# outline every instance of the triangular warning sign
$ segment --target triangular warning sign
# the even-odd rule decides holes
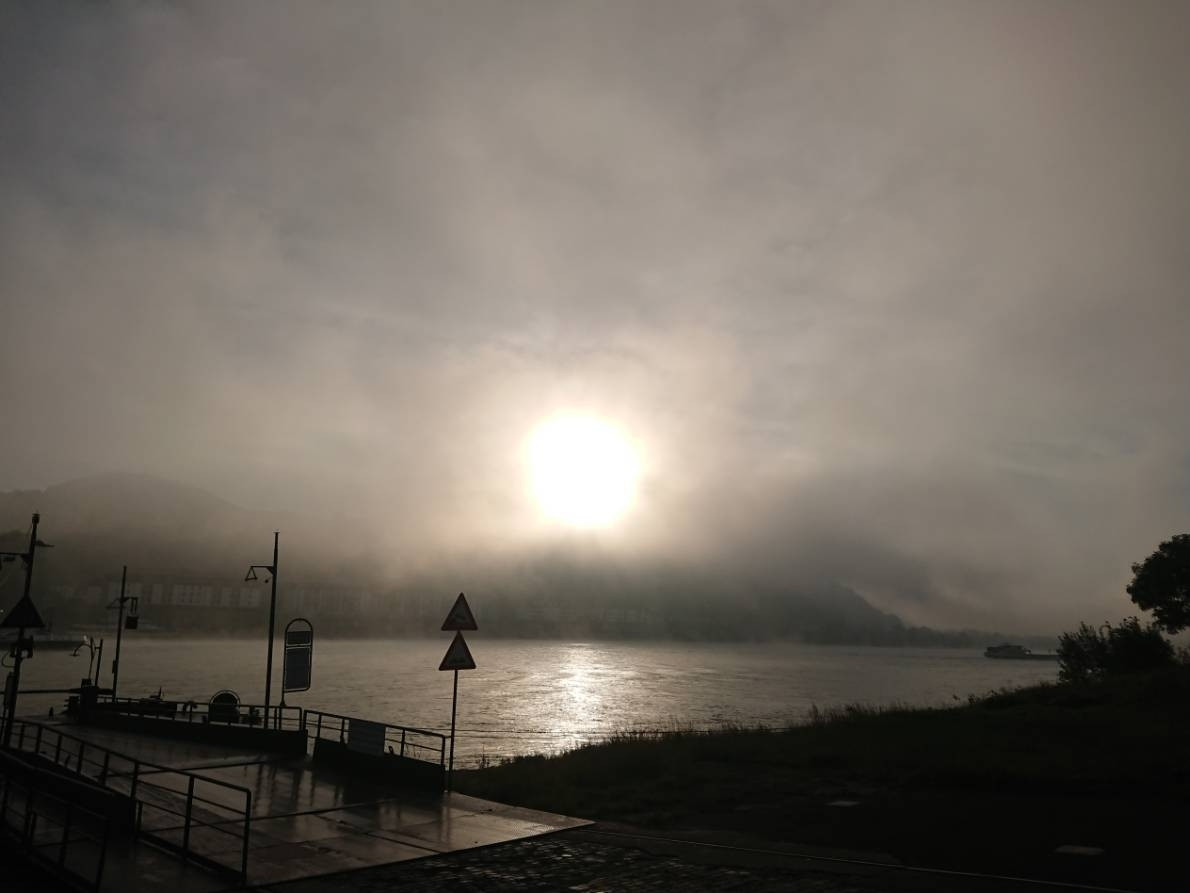
[[[476,665],[467,645],[460,632],[457,631],[439,667],[439,671],[476,669]]]
[[[39,629],[46,627],[30,597],[25,594],[0,620],[0,628]]]
[[[442,625],[442,631],[477,630],[478,627],[464,594],[460,593]]]

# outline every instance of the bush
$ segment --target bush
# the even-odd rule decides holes
[[[1076,632],[1061,634],[1058,647],[1059,665],[1059,680],[1063,682],[1077,682],[1108,675],[1149,671],[1172,666],[1176,663],[1174,648],[1155,625],[1142,625],[1136,617],[1130,617],[1113,627],[1109,622],[1097,629],[1083,623]]]

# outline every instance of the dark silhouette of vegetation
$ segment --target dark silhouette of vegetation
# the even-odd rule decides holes
[[[940,710],[850,705],[813,711],[804,724],[784,729],[729,728],[715,734],[677,728],[657,734],[624,733],[558,756],[529,756],[456,774],[459,791],[509,803],[653,829],[692,829],[700,835],[718,831],[817,845],[886,851],[907,862],[962,869],[1040,871],[1031,853],[1046,854],[1069,839],[1111,841],[1113,850],[1095,867],[1097,883],[1147,890],[1176,889],[1167,877],[1183,878],[1184,803],[1190,789],[1184,760],[1190,734],[1190,667],[1178,665],[1162,671],[1101,676],[1076,685],[1049,685],[999,692]],[[860,801],[856,809],[837,809],[839,799]]]
[[[1175,633],[1190,626],[1190,534],[1178,534],[1163,542],[1144,562],[1131,565],[1135,577],[1127,587],[1127,591],[1134,603],[1143,610],[1152,611],[1157,625],[1168,632]]]
[[[1172,666],[1177,662],[1173,647],[1156,625],[1142,625],[1137,617],[1126,618],[1117,626],[1105,623],[1098,629],[1082,623],[1077,631],[1060,635],[1058,650],[1059,664],[1059,681],[1064,682],[1082,682],[1103,676],[1150,671]]]

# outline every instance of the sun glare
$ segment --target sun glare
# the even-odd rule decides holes
[[[627,511],[633,500],[638,472],[637,458],[625,437],[613,426],[592,417],[566,416],[549,420],[536,429],[530,441],[530,459],[534,490],[542,510],[549,518],[577,527],[602,527],[614,523]]]

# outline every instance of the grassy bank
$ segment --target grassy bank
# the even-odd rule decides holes
[[[784,730],[730,729],[714,733],[674,732],[654,739],[626,734],[555,757],[522,757],[492,768],[459,773],[457,788],[482,797],[591,818],[665,830],[727,831],[824,845],[878,849],[910,858],[967,867],[988,842],[1036,856],[1063,842],[1109,845],[1126,862],[1156,847],[1182,844],[1168,837],[1166,815],[1190,795],[1190,667],[1157,674],[1113,679],[1075,686],[1048,685],[991,695],[950,709],[887,709],[841,708],[821,713],[807,725]],[[860,801],[857,809],[829,808],[839,799]]]
[[[1190,671],[1180,669],[1159,675],[1121,678],[1078,686],[1047,685],[995,694],[948,709],[871,709],[854,706],[821,711],[806,725],[783,730],[733,728],[711,733],[676,731],[656,737],[627,733],[555,757],[522,757],[494,767],[459,774],[459,787],[467,792],[529,806],[622,821],[670,821],[735,807],[742,795],[755,804],[779,800],[787,793],[817,792],[829,796],[883,789],[921,789],[1102,795],[1148,787],[1186,789],[1190,780]]]

